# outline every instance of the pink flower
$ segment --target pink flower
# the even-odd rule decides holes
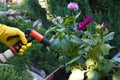
[[[80,22],[78,26],[77,25],[77,30],[84,30],[82,29],[86,28],[86,26],[84,22]]]
[[[70,2],[67,7],[68,9],[76,11],[77,9],[78,11],[78,4],[74,3],[75,2]]]
[[[80,22],[76,29],[78,30],[82,30],[86,28],[88,24],[92,22],[92,17],[91,16],[87,16],[84,20],[83,22]]]
[[[84,20],[84,22],[86,25],[92,22],[92,17],[91,16],[87,16]]]

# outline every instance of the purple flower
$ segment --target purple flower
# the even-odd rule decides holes
[[[84,20],[84,22],[86,25],[92,22],[92,17],[91,16],[87,16]]]
[[[108,24],[105,22],[103,22],[102,25],[104,28],[108,28]]]
[[[70,2],[67,7],[68,9],[76,11],[77,9],[78,11],[78,4],[74,3],[75,2]]]
[[[82,30],[86,28],[88,24],[92,22],[92,17],[91,16],[87,16],[84,20],[83,22],[80,22],[76,29],[78,30]]]
[[[77,30],[82,30],[86,28],[86,26],[84,22],[80,22],[78,26],[77,25]]]

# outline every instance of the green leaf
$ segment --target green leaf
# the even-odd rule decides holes
[[[113,48],[110,44],[105,44],[107,49],[109,50]]]
[[[83,50],[79,50],[78,53],[79,54],[83,54],[87,52]]]
[[[100,62],[102,62],[104,58],[102,55],[99,55],[98,58]]]
[[[84,48],[85,44],[82,44],[78,47],[80,48]]]
[[[66,72],[69,72],[71,68],[71,66],[66,66],[65,69]]]
[[[77,44],[79,44],[83,42],[81,39],[74,35],[71,35],[72,38],[71,41]]]
[[[81,10],[75,17],[76,19],[80,16],[81,12]]]
[[[82,41],[90,45],[95,45],[96,43],[96,42],[90,39],[82,39]]]
[[[65,38],[64,38],[61,40],[59,45],[61,45],[61,48],[62,50],[67,52],[68,51],[70,47],[70,43],[69,40],[68,40]]]
[[[52,38],[51,42],[52,46],[56,49],[60,49],[60,41],[61,40]]]
[[[95,65],[95,63],[94,65],[95,61],[91,59],[87,59],[85,63],[85,66],[86,64],[87,68],[91,68],[89,67]]]
[[[98,65],[97,63],[97,67],[99,71],[103,71],[103,66],[100,62]]]
[[[91,46],[86,46],[88,47],[84,48],[84,51],[88,52],[90,50]]]
[[[92,70],[88,71],[86,75],[87,75],[87,80],[99,80],[99,76],[100,77],[97,71],[95,70]]]
[[[60,38],[63,34],[60,34],[59,36],[58,34],[59,38],[57,36],[57,38],[52,37],[50,40],[52,47],[54,47],[54,49],[59,50],[60,50],[60,52],[68,53],[68,51],[70,48],[70,42],[66,34],[64,37],[65,38]]]
[[[64,28],[64,26],[60,24],[57,24],[57,27]]]
[[[80,56],[78,56],[74,58],[67,63],[65,64],[67,65],[71,64],[76,61],[80,59]]]
[[[112,69],[113,65],[113,63],[112,62],[108,60],[104,60],[103,64],[104,62],[103,70],[106,74],[107,73]]]
[[[55,31],[62,32],[66,29],[64,28],[59,28],[61,29],[58,29]]]
[[[75,16],[69,16],[68,18],[67,16],[63,24],[66,25],[68,25],[75,20]]]
[[[112,32],[110,33],[105,36],[104,37],[104,42],[108,41],[113,39],[114,37],[115,32]]]
[[[45,32],[45,36],[46,35],[52,31],[56,31],[57,29],[56,25],[55,27],[50,28]]]
[[[55,35],[58,39],[62,40],[65,35],[64,31],[63,31],[61,32],[60,32]]]
[[[107,49],[106,46],[107,48],[106,44],[102,43],[100,46],[100,50],[101,50],[103,55],[108,55],[109,53],[108,47]]]
[[[113,75],[112,80],[120,80],[120,71],[117,72]]]
[[[61,55],[61,56],[58,57],[58,59],[60,62],[65,61],[63,60],[67,57]]]

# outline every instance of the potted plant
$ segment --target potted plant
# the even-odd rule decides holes
[[[79,18],[80,12],[77,14],[74,13],[78,10],[78,6],[76,3],[72,2],[68,4],[68,9],[70,9],[72,13],[71,15],[68,15],[63,18],[59,16],[54,19],[53,20],[54,25],[50,28],[48,30],[46,33],[47,34],[51,32],[52,34],[50,41],[51,41],[52,47],[49,49],[56,50],[59,55],[58,59],[64,66],[61,67],[56,70],[44,79],[47,80],[54,80],[55,75],[61,71],[59,71],[60,69],[64,70],[65,68],[65,73],[69,73],[69,77],[67,79],[63,79],[57,78],[60,80],[109,80],[111,79],[116,80],[120,80],[120,78],[118,74],[120,73],[120,71],[116,71],[113,67],[117,64],[115,62],[111,60],[106,58],[107,55],[109,55],[109,51],[114,47],[109,44],[109,41],[113,39],[114,35],[114,32],[109,32],[107,23],[103,22],[102,24],[98,24],[94,21],[93,20],[91,16],[88,16],[83,20],[79,22],[79,21],[76,20]],[[109,73],[113,72],[112,73],[112,74]],[[118,63],[117,65],[119,65]],[[62,73],[63,75],[63,72]]]

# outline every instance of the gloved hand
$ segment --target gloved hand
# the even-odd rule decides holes
[[[0,25],[0,41],[7,45],[9,47],[13,46],[13,45],[19,41],[23,42],[21,43],[24,44],[19,51],[18,54],[22,55],[25,50],[30,47],[32,43],[27,43],[27,40],[24,33],[20,30],[17,28],[11,27],[1,24]],[[15,37],[11,39],[10,38],[10,37]]]
[[[19,55],[23,55],[23,52],[27,49],[32,45],[32,42],[28,43],[24,45],[22,45],[22,46],[18,53]]]

